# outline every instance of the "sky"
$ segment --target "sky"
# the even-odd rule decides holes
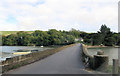
[[[117,32],[118,30],[118,0],[1,0],[0,3],[0,31],[28,31],[41,30],[45,31],[49,29],[66,30],[68,31],[69,30],[72,28],[82,31],[91,32],[95,32],[99,30],[102,24],[106,24],[107,26],[111,28],[112,31]]]

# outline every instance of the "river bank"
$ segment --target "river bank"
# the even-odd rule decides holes
[[[107,46],[103,46],[97,45],[93,46],[89,45],[86,45],[87,48],[98,48],[109,47]]]
[[[18,50],[29,50],[27,51],[33,50],[44,51],[44,50],[57,48],[59,46],[47,46],[43,47],[37,46],[0,46],[1,50],[0,51],[1,56],[0,54],[0,62],[6,60],[6,58],[9,58],[21,55],[22,54],[15,55],[17,54],[13,54],[16,53],[17,51]],[[61,47],[61,46],[60,45],[60,47]]]
[[[93,46],[91,45],[86,45],[86,48],[102,48],[109,47],[120,48],[120,46],[110,46],[98,45]]]

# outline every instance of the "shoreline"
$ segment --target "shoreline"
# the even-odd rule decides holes
[[[120,46],[113,46],[116,48],[120,48]]]
[[[103,48],[108,47],[110,46],[105,46],[97,45],[93,46],[89,45],[86,45],[87,48]]]
[[[91,45],[85,45],[87,49],[88,48],[105,48],[109,47],[120,48],[120,46],[106,46],[102,45],[104,46],[98,45],[93,46]]]

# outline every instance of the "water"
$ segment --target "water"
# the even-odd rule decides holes
[[[0,62],[2,60],[6,60],[6,58],[11,58],[9,57],[18,56],[13,54],[12,53],[16,52],[13,50],[21,50],[19,49],[24,50],[35,50],[44,51],[44,50],[56,48],[57,47],[42,47],[38,46],[40,47],[36,46],[37,47],[29,46],[0,46]]]
[[[118,54],[119,48],[110,47],[107,47],[103,48],[88,48],[88,53],[91,55],[96,55],[97,53],[97,51],[104,51],[104,54],[109,56],[109,65],[112,65],[113,63],[113,59],[118,59]],[[120,67],[120,62],[119,65]]]

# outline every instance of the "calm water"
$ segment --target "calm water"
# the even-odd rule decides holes
[[[113,64],[112,60],[114,59],[118,59],[118,52],[120,48],[108,47],[104,48],[88,48],[88,53],[91,55],[96,55],[97,53],[97,51],[104,51],[104,54],[109,56],[109,65],[112,65]],[[119,64],[120,66],[120,63]]]
[[[11,54],[15,52],[14,50],[21,50],[19,49],[24,50],[35,50],[44,51],[44,50],[56,48],[57,47],[40,47],[36,46],[38,47],[28,46],[0,46],[0,60],[5,60],[7,58],[12,57],[17,55]]]

